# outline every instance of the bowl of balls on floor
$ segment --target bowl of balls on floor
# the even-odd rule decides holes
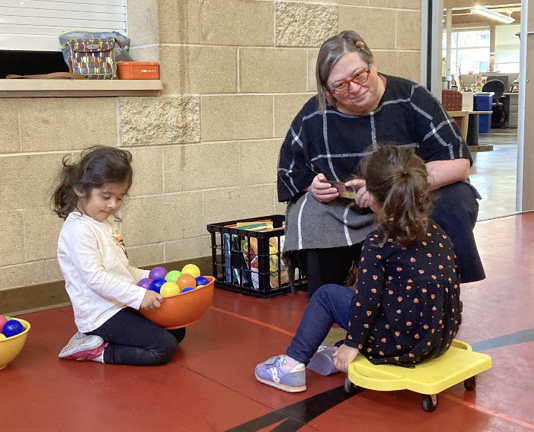
[[[31,327],[29,323],[23,319],[13,318],[4,315],[0,315],[0,370],[5,368],[9,363],[17,357],[24,347],[27,337],[27,335]]]
[[[189,326],[199,321],[210,305],[214,292],[214,284],[215,278],[211,276],[202,276],[199,268],[193,264],[187,264],[180,270],[168,270],[163,267],[154,267],[150,272],[149,277],[141,280],[138,285],[144,288],[158,292],[165,298],[160,308],[150,310],[140,309],[141,314],[148,319],[167,329],[174,329]]]

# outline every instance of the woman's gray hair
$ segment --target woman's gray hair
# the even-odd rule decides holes
[[[320,49],[317,60],[316,71],[317,88],[318,92],[317,96],[320,111],[323,112],[326,110],[326,93],[328,90],[327,80],[333,67],[342,56],[348,53],[356,52],[365,63],[373,64],[373,55],[370,49],[363,39],[355,31],[344,31],[330,38],[323,43]]]

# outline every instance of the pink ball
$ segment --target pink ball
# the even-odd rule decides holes
[[[2,330],[4,325],[8,320],[5,316],[1,315],[0,316],[0,333],[2,333]]]
[[[161,267],[155,267],[150,271],[149,276],[149,278],[155,280],[153,279],[161,278],[165,278],[165,277],[168,272],[165,268]]]

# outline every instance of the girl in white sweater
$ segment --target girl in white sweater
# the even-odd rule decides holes
[[[54,211],[61,218],[65,219],[59,238],[57,251],[58,259],[65,281],[66,289],[71,301],[78,331],[58,356],[63,359],[89,360],[112,364],[147,365],[160,365],[169,362],[176,352],[178,344],[185,336],[185,328],[169,331],[146,319],[139,312],[139,308],[152,309],[160,307],[164,299],[159,293],[136,286],[139,280],[148,276],[149,271],[130,266],[120,231],[116,223],[121,221],[115,213],[120,209],[132,183],[131,153],[117,148],[98,146],[86,150],[78,163],[68,163],[64,157],[60,184],[53,196]]]

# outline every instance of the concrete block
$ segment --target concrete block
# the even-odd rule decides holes
[[[23,212],[19,211],[6,211],[4,212],[0,212],[0,247],[1,265],[6,266],[24,262],[24,243]]]
[[[0,158],[0,211],[19,209],[24,209],[30,207],[43,207],[49,205],[61,167],[61,161],[65,153],[56,153],[50,154],[42,153],[44,154],[22,155],[13,155]]]
[[[130,264],[135,267],[144,267],[157,265],[164,262],[164,244],[149,244],[149,245],[134,247],[128,247],[127,251]]]
[[[416,9],[421,10],[421,0],[369,0],[369,6],[372,7],[396,8],[399,9]],[[351,1],[349,0],[340,0],[343,1]]]
[[[132,0],[128,0],[127,14],[128,28],[128,35],[131,45],[140,45],[159,44],[159,27],[158,0],[145,0],[141,2]]]
[[[201,42],[200,35],[200,2],[197,0],[159,0],[159,25],[160,39],[161,43],[186,43],[197,44]]]
[[[202,43],[214,45],[255,46],[273,46],[273,2],[233,0],[211,0],[201,2],[201,31]]]
[[[126,146],[152,145],[173,144],[191,142],[196,142],[200,140],[200,113],[198,97],[190,96],[178,96],[176,97],[168,97],[152,98],[148,97],[124,98],[119,98],[120,126],[120,146]]]
[[[19,114],[19,108],[21,103],[21,99],[2,99],[2,113],[0,116],[0,129],[2,132],[0,135],[0,154],[5,154],[19,152],[21,144]]]
[[[211,238],[208,234],[201,237],[189,238],[165,243],[165,250],[166,262],[170,262],[186,260],[207,256],[211,256]],[[207,230],[204,226],[206,234],[207,234]]]
[[[115,98],[30,98],[24,100],[20,107],[21,151],[26,152],[37,152],[82,149],[96,145],[105,145],[114,146],[117,142],[117,114]]]
[[[131,148],[127,149],[132,153],[132,168],[134,174],[132,186],[129,192],[130,197],[145,195],[154,195],[163,193],[163,148],[158,147],[150,148],[145,147],[143,148]]]
[[[307,83],[307,59],[306,52],[301,50],[286,50],[267,48],[242,48],[239,55],[240,79],[240,83],[239,87],[241,92],[267,93],[272,92],[301,92],[306,91]]]
[[[33,261],[57,258],[57,245],[58,239],[64,220],[60,218],[47,207],[38,207],[34,208],[29,208],[24,211],[24,226],[23,235],[25,247],[25,261]]]
[[[377,66],[379,71],[386,74],[398,76],[409,79],[415,82],[419,82],[420,78],[420,51],[380,51],[375,54],[375,63]]]
[[[335,35],[338,31],[338,7],[334,5],[304,3],[276,2],[276,35],[275,46],[282,46],[311,47],[318,47],[329,37]]]
[[[2,286],[0,287],[0,291],[6,289],[24,287],[62,280],[63,277],[57,260],[46,260],[4,267],[0,267],[0,280],[2,280]]]
[[[161,70],[161,78],[164,82],[164,94],[180,94],[233,93],[237,92],[237,48],[233,47],[193,46],[164,46],[160,48]]]
[[[273,97],[261,95],[233,95],[231,96],[201,96],[201,115],[202,119],[201,136],[202,141],[213,141],[242,139],[273,138]]]
[[[280,147],[282,142],[279,138],[274,140],[251,141],[241,142],[241,185],[259,185],[267,183],[272,183],[276,182],[277,174],[277,164]]]
[[[354,30],[361,36],[370,47],[372,51],[379,49],[391,49],[395,48],[396,11],[393,9],[379,9],[364,7],[354,7],[340,6],[339,11],[339,31],[346,30]]]
[[[274,119],[275,137],[285,137],[293,120],[298,113],[309,99],[315,95],[315,93],[305,93],[303,94],[298,94],[276,95],[274,98]]]
[[[171,241],[189,237],[195,237],[203,234],[202,217],[202,198],[200,193],[182,193],[170,195],[136,198],[132,198],[128,204],[121,209],[122,219],[122,232],[126,245],[137,246]]]
[[[261,185],[257,186],[247,186],[232,188],[210,190],[202,192],[204,207],[204,220],[205,224],[215,223],[246,218],[259,217],[272,214],[273,210],[273,191],[274,193],[273,185]]]
[[[397,11],[396,47],[397,49],[416,50],[421,50],[421,15],[420,11]]]
[[[239,184],[241,164],[240,157],[240,144],[233,142],[217,142],[219,143],[195,144],[186,146],[185,152],[186,156],[183,168],[183,186],[184,190],[196,190],[232,186]]]

